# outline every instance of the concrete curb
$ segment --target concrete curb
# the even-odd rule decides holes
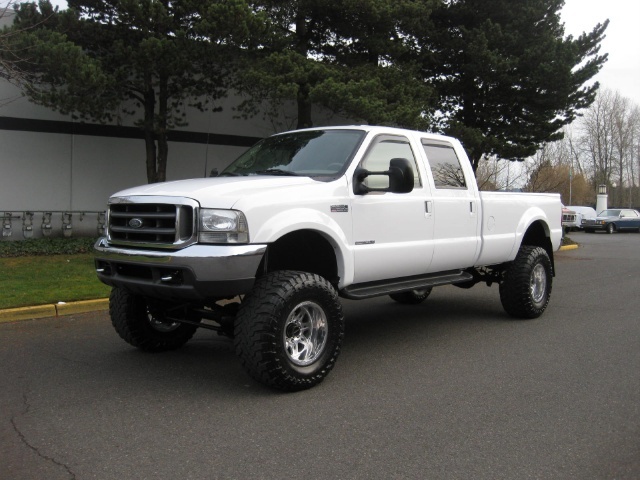
[[[56,317],[74,314],[105,310],[108,310],[108,299],[98,299],[94,300],[90,300],[66,303],[50,304],[38,306],[16,308],[10,309],[0,310],[0,323],[12,322],[24,320],[28,320],[49,317]]]
[[[561,246],[559,250],[562,251],[574,250],[579,248],[579,246],[578,244],[575,244],[571,245]]]

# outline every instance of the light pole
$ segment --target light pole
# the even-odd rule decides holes
[[[612,205],[616,206],[615,197],[615,190],[617,186],[617,184],[616,182],[612,182],[611,184],[612,190]]]
[[[569,205],[572,205],[572,177],[573,169],[572,164],[572,160],[571,158],[571,163],[569,171]]]

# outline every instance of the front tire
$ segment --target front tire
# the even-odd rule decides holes
[[[344,318],[337,292],[327,280],[315,274],[295,271],[277,271],[257,280],[251,293],[246,296],[240,308],[235,324],[235,348],[243,366],[252,378],[268,386],[286,391],[296,391],[310,388],[321,382],[334,366],[339,354],[344,334]]]
[[[526,245],[521,247],[515,259],[505,273],[504,280],[500,283],[499,290],[501,302],[506,312],[513,317],[527,319],[537,318],[543,313],[549,302],[552,286],[552,268],[550,259],[546,251],[540,247]]]
[[[421,303],[428,298],[433,288],[424,288],[422,289],[416,289],[408,291],[398,293],[390,294],[390,298],[399,303],[404,304],[416,305]]]
[[[616,228],[614,224],[613,223],[609,223],[606,227],[606,231],[608,234],[612,234],[616,232]]]
[[[133,294],[123,288],[113,287],[109,299],[109,310],[113,326],[121,338],[133,346],[145,351],[157,352],[177,349],[185,344],[194,334],[197,329],[196,326],[163,320],[162,313],[159,308],[155,308],[142,296]]]

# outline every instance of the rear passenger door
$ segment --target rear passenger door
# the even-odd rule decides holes
[[[430,272],[435,272],[465,268],[473,265],[478,255],[480,247],[479,234],[479,199],[474,178],[468,178],[471,174],[464,171],[453,145],[446,140],[422,139],[422,145],[431,174],[432,190],[432,199],[428,203],[434,222],[434,253],[430,268]]]

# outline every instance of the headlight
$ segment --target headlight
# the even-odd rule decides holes
[[[198,241],[204,243],[249,243],[249,238],[248,227],[246,218],[242,212],[233,210],[201,209],[199,215],[199,230]]]

